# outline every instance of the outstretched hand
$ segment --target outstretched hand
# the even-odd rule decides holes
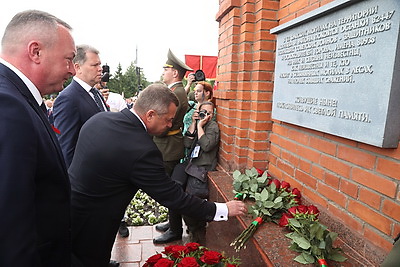
[[[236,200],[233,200],[226,203],[226,204],[228,208],[228,216],[230,217],[237,216],[241,216],[247,214],[247,208],[244,202]]]

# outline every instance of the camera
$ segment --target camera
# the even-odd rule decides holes
[[[102,66],[102,76],[101,81],[104,82],[109,82],[110,73],[110,69],[108,65],[106,64]]]
[[[194,75],[195,79],[195,81],[205,81],[205,75],[203,71],[202,70],[198,70],[194,73],[190,73]]]
[[[199,119],[203,119],[208,115],[210,114],[205,110],[201,110],[198,112],[198,116],[201,118]]]

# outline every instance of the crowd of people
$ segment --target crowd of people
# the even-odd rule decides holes
[[[1,43],[0,66],[0,156],[0,212],[4,215],[0,223],[0,266],[118,266],[117,262],[110,260],[111,250],[127,205],[139,188],[170,210],[202,222],[227,220],[231,216],[245,215],[247,209],[242,202],[234,200],[224,203],[215,203],[188,193],[194,186],[190,185],[197,176],[201,177],[214,166],[216,149],[219,137],[219,130],[212,119],[215,108],[211,102],[202,103],[194,112],[189,130],[183,133],[183,119],[188,109],[188,96],[181,81],[189,68],[169,51],[163,74],[163,82],[150,85],[140,93],[134,104],[123,105],[120,98],[105,90],[102,95],[101,75],[102,69],[98,50],[88,45],[76,45],[71,34],[72,28],[68,23],[46,12],[35,10],[28,10],[16,14],[6,27]],[[181,179],[171,179],[174,169],[183,160],[188,165]],[[54,102],[43,101],[44,97],[60,92]],[[121,106],[115,110],[110,109],[105,98]],[[73,81],[63,90],[63,85],[71,76]],[[197,166],[202,175],[197,175],[190,166]],[[184,147],[189,145],[191,149],[185,154]],[[187,185],[180,183],[182,179],[187,181]],[[169,237],[160,242],[170,242]]]

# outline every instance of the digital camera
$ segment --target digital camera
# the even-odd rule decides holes
[[[102,76],[101,81],[104,82],[109,82],[110,73],[110,69],[108,65],[106,64],[102,66]]]
[[[208,115],[210,114],[205,110],[200,110],[198,114],[198,117],[199,115],[200,119],[203,119]]]

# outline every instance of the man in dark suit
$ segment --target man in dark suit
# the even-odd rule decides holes
[[[138,189],[141,189],[161,204],[184,214],[209,221],[227,220],[227,216],[245,215],[246,208],[243,202],[231,201],[227,203],[215,203],[200,199],[185,193],[180,186],[170,179],[166,173],[163,163],[162,155],[153,141],[151,135],[159,135],[171,127],[179,103],[174,93],[162,84],[153,84],[141,92],[132,110],[125,109],[120,112],[110,112],[97,114],[87,121],[81,130],[73,160],[69,172],[72,188],[72,248],[74,257],[80,260],[81,265],[75,266],[96,267],[107,266],[121,216]]]
[[[102,73],[102,68],[98,50],[88,45],[79,45],[77,48],[77,54],[73,61],[76,73],[72,81],[59,95],[55,101],[53,107],[54,126],[61,131],[58,137],[67,166],[68,168],[71,163],[74,153],[80,129],[85,122],[96,113],[107,110],[107,105],[97,89],[93,87],[101,81]],[[96,103],[96,98],[98,99]]]
[[[30,10],[16,14],[6,28],[2,41],[2,52],[0,60],[0,227],[0,266],[15,266],[19,267],[40,266],[70,266],[71,249],[70,236],[70,185],[62,153],[55,134],[48,121],[42,96],[62,90],[63,83],[75,73],[72,62],[76,52],[74,41],[70,33],[71,27],[63,21],[45,12]]]

